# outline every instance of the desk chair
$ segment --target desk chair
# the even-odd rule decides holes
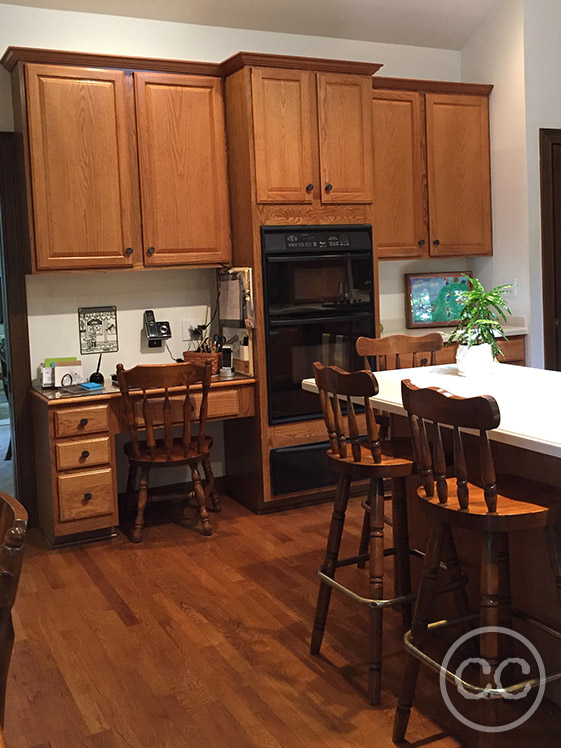
[[[377,394],[378,385],[373,374],[368,371],[348,373],[336,367],[325,367],[320,363],[314,363],[314,371],[330,445],[327,453],[330,467],[339,475],[337,490],[324,561],[318,572],[321,582],[318,597],[311,643],[311,654],[318,654],[323,638],[332,589],[336,589],[356,601],[368,605],[370,610],[371,646],[369,669],[369,699],[374,706],[380,702],[382,639],[382,615],[385,607],[411,605],[407,515],[405,501],[405,477],[411,474],[413,465],[410,460],[393,456],[390,441],[380,442],[379,426],[376,422],[369,398]],[[338,560],[351,480],[369,480],[370,525],[369,554]],[[336,568],[364,561],[369,558],[371,598],[363,598],[334,580]],[[396,535],[396,548],[384,549],[384,500],[382,483],[385,478],[391,479]],[[395,555],[397,559],[396,597],[388,599],[383,598],[383,568],[385,555]],[[360,436],[353,398],[359,400],[364,409],[367,436]],[[346,418],[341,414],[340,395],[346,400]]]
[[[404,740],[421,660],[457,686],[456,674],[445,668],[425,650],[428,633],[455,622],[465,624],[479,617],[479,627],[511,626],[511,615],[520,615],[525,622],[541,624],[527,614],[510,610],[510,579],[508,545],[509,533],[543,527],[557,589],[561,594],[561,543],[556,525],[560,517],[556,490],[518,478],[504,481],[505,494],[498,494],[492,454],[487,432],[500,424],[499,406],[491,396],[460,398],[436,388],[418,388],[405,379],[402,383],[403,405],[408,413],[416,461],[421,479],[415,501],[430,523],[430,534],[411,629],[405,635],[404,642],[409,655],[395,717],[394,742]],[[454,527],[478,533],[481,541],[480,612],[471,616],[464,588],[455,591],[459,619],[429,624],[430,609],[437,581],[439,564],[443,557],[443,547],[447,546],[448,560],[447,567],[459,578],[461,571],[451,540]],[[501,681],[495,679],[499,658],[497,631],[487,630],[479,634],[479,655],[487,661],[489,669],[481,667],[482,685],[471,683],[462,675],[464,689],[480,700],[481,724],[492,727],[496,722],[496,703],[503,693],[515,694],[522,691],[530,680],[504,687],[504,691],[493,686]],[[465,447],[461,431],[465,429],[475,429],[479,459],[480,486],[468,482]],[[443,443],[447,435],[453,440],[452,478],[446,464]],[[492,748],[495,744],[496,733],[480,731],[479,748]],[[561,634],[546,626],[547,633],[561,639]],[[559,677],[559,672],[546,676],[546,682]],[[487,699],[480,696],[491,683]]]
[[[207,481],[213,480],[209,462],[212,438],[205,435],[207,415],[207,398],[211,380],[211,364],[174,363],[159,365],[139,365],[127,371],[122,364],[117,364],[117,375],[131,440],[125,447],[129,462],[128,494],[132,494],[135,488],[137,469],[141,469],[140,489],[137,496],[137,513],[132,538],[133,542],[141,542],[145,507],[147,502],[149,475],[151,469],[185,465],[191,469],[194,493],[199,505],[203,535],[212,535],[212,530],[206,505],[206,496],[201,481],[198,466],[202,463]],[[194,419],[194,405],[190,396],[190,385],[202,383],[202,395],[198,416],[199,424],[197,436],[191,437],[191,426]],[[173,437],[173,422],[180,420],[182,427],[182,435]],[[170,388],[185,388],[185,392],[170,397]],[[145,438],[139,439],[139,431],[145,431]],[[141,390],[135,398],[133,390]],[[177,411],[176,417],[172,417],[172,409]],[[157,438],[157,434],[163,431],[163,437]]]
[[[0,536],[2,543],[0,550],[0,699],[0,726],[4,725],[5,700],[7,679],[14,639],[14,634],[11,611],[16,597],[23,557],[23,546],[26,534],[28,516],[24,507],[15,499],[4,493],[0,493]]]

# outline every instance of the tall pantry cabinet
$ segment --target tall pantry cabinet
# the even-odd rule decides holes
[[[225,424],[227,491],[259,512],[318,499],[318,490],[272,496],[270,476],[270,450],[325,441],[325,428],[322,418],[270,425],[268,414],[260,227],[269,225],[372,224],[372,190],[373,182],[371,117],[372,75],[380,66],[376,64],[240,53],[223,64],[227,129],[234,264],[253,266],[256,327],[255,334],[256,369],[258,373],[256,416],[242,424]],[[227,447],[242,441],[246,446],[243,451]]]

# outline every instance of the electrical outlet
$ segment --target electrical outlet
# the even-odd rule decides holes
[[[182,324],[182,341],[189,341],[197,339],[198,326],[198,322],[194,320],[183,319],[181,322]],[[200,340],[200,335],[198,337]]]

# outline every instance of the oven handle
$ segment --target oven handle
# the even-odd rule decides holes
[[[372,255],[370,252],[357,252],[355,253],[319,254],[285,255],[265,255],[267,262],[272,263],[283,263],[301,261],[334,260],[350,260],[371,259]]]
[[[326,315],[321,317],[305,318],[292,318],[269,320],[269,324],[271,327],[300,325],[307,324],[316,324],[332,322],[343,322],[364,319],[369,319],[374,315],[367,313],[354,314],[350,315],[332,316]]]

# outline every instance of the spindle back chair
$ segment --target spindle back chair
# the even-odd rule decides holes
[[[356,344],[356,350],[358,355],[363,357],[365,369],[371,369],[371,358],[375,359],[375,369],[379,371],[402,368],[402,357],[411,358],[407,362],[408,367],[415,367],[429,364],[436,365],[436,352],[443,347],[443,339],[439,333],[431,333],[423,336],[394,335],[378,338],[358,337]]]
[[[198,470],[198,463],[203,464],[207,481],[211,478],[209,455],[213,440],[205,434],[208,411],[208,395],[211,379],[211,363],[203,365],[188,363],[177,363],[157,365],[139,365],[127,371],[122,364],[117,364],[117,376],[123,400],[125,416],[131,440],[124,448],[130,463],[128,493],[134,490],[137,468],[141,467],[141,478],[138,496],[138,507],[133,536],[134,542],[140,542],[144,521],[144,511],[147,499],[148,477],[151,468],[187,465],[191,468],[193,487],[199,505],[204,535],[212,534],[206,506],[206,498]],[[196,413],[192,389],[195,384],[201,393],[200,404]],[[181,426],[181,436],[174,436],[174,426]],[[198,429],[196,435],[192,434],[194,422],[198,420]]]
[[[321,581],[311,643],[311,654],[319,653],[323,637],[332,588],[336,589],[351,598],[369,607],[371,630],[371,653],[369,669],[369,697],[372,705],[380,702],[382,638],[382,612],[385,607],[400,606],[406,620],[410,615],[410,579],[405,480],[412,470],[412,461],[392,455],[390,441],[380,441],[380,428],[375,419],[370,399],[378,393],[378,384],[371,371],[347,372],[333,366],[326,367],[316,361],[314,371],[330,445],[327,454],[330,467],[339,474],[339,478],[324,561],[318,572]],[[338,559],[350,489],[352,480],[369,480],[368,505],[372,518],[368,526],[367,544],[364,552],[348,559]],[[363,565],[369,560],[371,597],[363,598],[334,580],[337,567],[353,564]],[[392,479],[395,527],[395,548],[384,549],[384,500],[382,483],[385,478]],[[383,599],[384,555],[395,554],[397,573],[395,598]],[[364,427],[358,417],[356,405],[363,409]],[[341,402],[346,406],[346,415],[342,411]]]
[[[0,492],[0,652],[0,726],[4,725],[5,700],[7,679],[14,639],[14,632],[12,620],[12,608],[15,601],[21,571],[28,516],[24,507],[14,498],[5,493]]]
[[[415,690],[420,661],[429,664],[451,682],[455,682],[456,674],[444,668],[426,650],[432,600],[435,592],[439,567],[443,560],[457,577],[460,569],[451,531],[457,527],[481,534],[480,614],[470,614],[467,597],[456,591],[457,623],[479,618],[479,654],[488,664],[478,685],[463,680],[463,687],[480,701],[482,725],[496,725],[496,700],[506,694],[520,693],[526,682],[488,689],[487,698],[482,697],[488,683],[495,683],[494,674],[499,664],[499,641],[496,627],[512,628],[511,617],[519,613],[510,609],[510,574],[508,539],[510,532],[543,528],[557,590],[561,595],[561,544],[557,527],[560,516],[559,499],[555,491],[543,485],[514,479],[511,484],[506,477],[500,481],[501,494],[498,490],[489,432],[499,426],[500,414],[496,399],[486,395],[462,398],[437,388],[418,388],[407,379],[402,384],[402,400],[409,419],[415,461],[420,480],[413,512],[417,507],[428,519],[430,532],[411,630],[405,634],[404,643],[409,655],[394,723],[394,741],[399,742],[404,739]],[[495,732],[481,732],[479,748],[495,746]],[[453,464],[446,465],[444,442],[453,441]],[[454,624],[454,620],[430,624],[431,631]],[[524,620],[544,628],[544,624],[524,613]],[[556,679],[560,673],[546,675],[546,682]],[[561,639],[561,633],[547,627],[549,633]]]

